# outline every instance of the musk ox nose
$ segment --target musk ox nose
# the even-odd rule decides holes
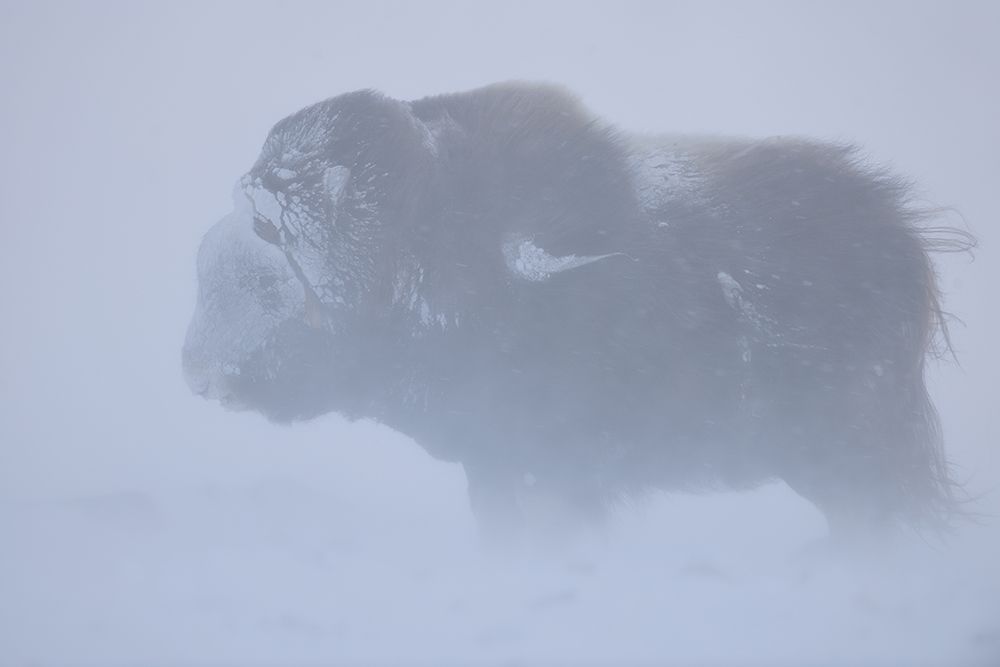
[[[182,370],[185,382],[193,393],[200,396],[206,396],[209,391],[211,384],[208,374],[196,366],[193,362],[191,353],[185,348],[182,353]]]
[[[193,393],[199,396],[207,397],[211,384],[208,379],[201,376],[191,376],[190,374],[186,374],[186,380],[189,387]]]
[[[229,393],[225,387],[225,380],[217,374],[213,373],[199,360],[199,356],[186,345],[182,351],[182,365],[184,378],[191,391],[197,395],[209,399],[221,397]]]

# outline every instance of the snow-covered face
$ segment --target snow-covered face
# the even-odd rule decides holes
[[[336,356],[350,354],[337,347],[371,304],[383,258],[383,204],[390,199],[392,169],[371,155],[368,138],[374,142],[372,129],[363,124],[375,115],[364,109],[353,113],[336,99],[306,109],[276,125],[268,137],[257,163],[240,179],[234,193],[234,211],[208,231],[198,252],[198,301],[183,349],[185,376],[193,391],[228,405],[256,409],[279,421],[310,417],[330,409],[322,397],[337,368]]]
[[[184,347],[184,367],[186,378],[193,391],[206,397],[228,401],[232,400],[228,379],[242,375],[247,359],[264,346],[282,323],[306,315],[303,289],[281,249],[263,241],[254,232],[253,210],[238,188],[234,194],[235,210],[219,222],[205,235],[198,252],[198,298],[195,312],[189,327]]]

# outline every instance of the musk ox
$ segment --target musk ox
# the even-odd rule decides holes
[[[823,510],[834,532],[934,523],[947,516],[954,503],[937,418],[924,384],[925,361],[944,331],[924,212],[912,206],[907,183],[865,163],[853,147],[788,138],[758,140],[676,136],[632,137],[601,121],[561,88],[543,85],[504,84],[404,103],[369,90],[345,94],[303,109],[273,126],[258,160],[235,188],[235,210],[207,233],[198,254],[199,298],[183,351],[185,373],[193,392],[285,423],[331,412],[379,421],[411,437],[437,459],[460,462],[467,473],[471,504],[482,526],[517,529],[528,486],[592,516],[616,499],[655,489],[745,488],[778,478]]]

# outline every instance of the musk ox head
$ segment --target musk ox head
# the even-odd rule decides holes
[[[555,86],[496,85],[465,95],[400,102],[368,90],[347,94],[313,105],[279,122],[269,133],[257,162],[236,184],[234,211],[206,234],[198,255],[199,302],[183,350],[186,379],[195,392],[234,408],[254,409],[277,421],[303,420],[329,411],[387,421],[383,412],[410,401],[416,389],[403,375],[426,378],[429,358],[447,363],[456,341],[420,346],[419,339],[457,330],[460,321],[488,318],[521,299],[510,283],[543,284],[553,275],[624,254],[620,243],[609,242],[608,225],[626,220],[633,205],[633,186],[621,167],[622,151],[610,134],[571,96]],[[445,376],[439,364],[432,374]]]
[[[207,233],[198,252],[198,302],[182,351],[186,379],[195,393],[220,400],[229,407],[255,409],[278,421],[308,418],[330,410],[338,392],[359,397],[367,350],[373,348],[370,334],[384,329],[376,320],[390,316],[378,299],[392,295],[392,278],[398,274],[399,254],[392,246],[400,237],[401,212],[419,205],[412,198],[430,175],[431,153],[425,130],[404,104],[367,91],[345,95],[311,106],[279,122],[269,133],[257,163],[239,180],[234,192],[234,210]],[[351,412],[351,405],[338,405],[338,409]]]

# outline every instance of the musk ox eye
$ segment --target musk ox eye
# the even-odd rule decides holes
[[[260,238],[270,244],[281,246],[281,240],[280,231],[272,222],[261,216],[255,216],[253,224],[255,234]]]

